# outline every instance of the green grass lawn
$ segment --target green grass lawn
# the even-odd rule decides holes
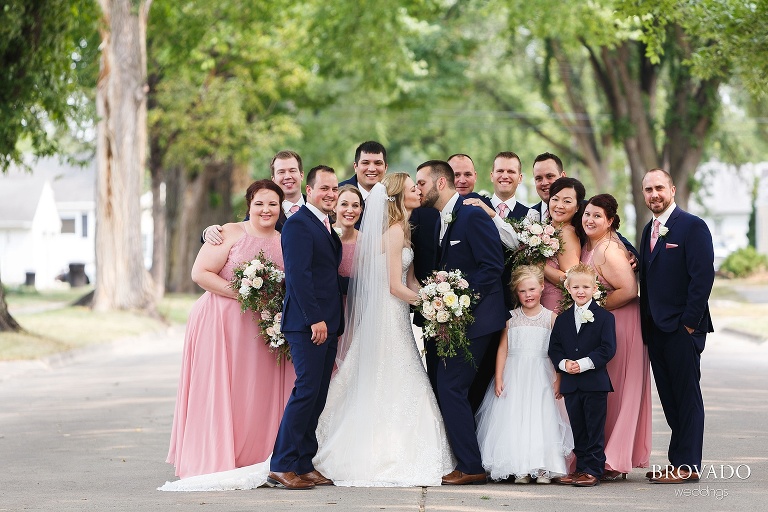
[[[165,317],[165,321],[136,313],[123,311],[95,312],[88,308],[68,305],[91,290],[85,287],[80,289],[45,292],[9,290],[6,296],[10,312],[24,329],[23,333],[0,333],[0,360],[34,359],[60,352],[89,345],[161,330],[170,323],[185,324],[190,308],[199,295],[169,294],[158,303],[158,311]]]

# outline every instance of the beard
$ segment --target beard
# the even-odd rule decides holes
[[[433,207],[439,198],[439,192],[433,183],[433,187],[422,197],[421,205],[425,207]]]

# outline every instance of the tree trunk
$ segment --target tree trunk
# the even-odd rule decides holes
[[[192,266],[201,246],[200,239],[202,229],[213,224],[222,224],[238,220],[233,217],[231,202],[233,167],[232,162],[207,164],[199,173],[194,174],[188,173],[181,169],[176,170],[173,178],[168,180],[167,198],[168,220],[168,280],[166,288],[167,292],[192,293],[201,291],[190,278]]]
[[[5,298],[5,291],[0,279],[0,332],[5,332],[10,331],[17,332],[22,330],[20,326],[10,314],[7,305]]]
[[[154,139],[150,146],[150,167],[152,195],[153,243],[151,275],[154,282],[156,296],[159,300],[165,294],[166,272],[167,238],[166,219],[166,197],[165,174],[162,165],[162,153],[159,144]]]
[[[97,273],[93,308],[98,310],[121,309],[134,309],[155,313],[155,292],[151,277],[144,267],[140,223],[141,216],[140,199],[146,162],[147,136],[146,111],[146,30],[147,16],[152,0],[100,0],[104,18],[100,74],[97,86],[97,112],[99,119],[97,130],[97,204],[96,257]]]

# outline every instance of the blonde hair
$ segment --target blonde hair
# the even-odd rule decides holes
[[[387,227],[400,223],[403,227],[406,240],[410,241],[410,226],[408,222],[408,213],[405,204],[405,182],[411,176],[407,173],[403,172],[387,173],[381,183],[385,186],[388,197],[388,213],[389,221]]]
[[[587,275],[597,282],[597,274],[594,269],[590,266],[580,262],[569,269],[565,272],[565,281],[564,283],[567,288],[569,286],[570,278],[574,275],[580,274],[583,275]]]
[[[520,305],[517,295],[517,286],[526,279],[531,278],[535,279],[542,287],[544,283],[544,272],[542,267],[537,265],[522,265],[514,269],[512,273],[509,285],[511,290],[513,293],[513,302],[516,306]]]

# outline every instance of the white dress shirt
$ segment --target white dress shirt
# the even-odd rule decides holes
[[[290,212],[291,208],[295,205],[300,207],[306,203],[303,196],[299,194],[299,200],[295,203],[288,200],[284,200],[281,205],[284,213],[285,213],[286,217],[289,217],[294,214]]]
[[[584,323],[582,319],[582,312],[587,311],[592,302],[591,298],[587,303],[582,306],[576,306],[574,303],[574,312],[575,324],[577,333],[579,332],[582,325]],[[589,356],[576,360],[576,361],[580,368],[579,374],[595,368],[594,364]],[[566,359],[560,361],[558,366],[562,371],[566,371],[565,363]]]
[[[329,219],[328,215],[326,214],[310,203],[306,203],[307,208],[322,222],[323,224],[325,219]]]
[[[445,205],[440,212],[440,217],[441,225],[440,229],[439,240],[441,244],[448,227],[449,222],[446,222],[446,215],[453,214],[453,210],[457,201],[459,197],[459,193],[454,193],[454,194]]]
[[[660,222],[660,226],[665,226],[674,210],[676,207],[676,203],[673,201],[667,208],[667,209],[658,216],[654,216],[654,220],[658,220]]]
[[[502,243],[507,247],[511,249],[517,249],[519,245],[519,240],[517,234],[509,223],[505,222],[498,213],[498,205],[504,202],[507,206],[509,213],[515,208],[517,202],[513,195],[513,197],[505,201],[503,201],[494,194],[491,199],[491,203],[496,213],[492,219],[499,233]]]

